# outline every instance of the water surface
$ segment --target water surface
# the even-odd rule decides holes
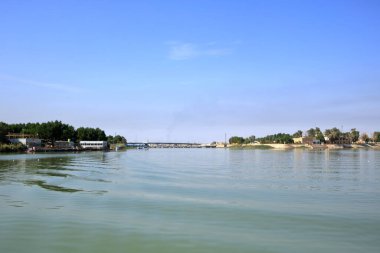
[[[352,150],[322,151],[297,150],[287,151],[263,150],[186,149],[152,149],[121,152],[93,152],[70,154],[0,155],[0,252],[359,252],[378,252],[380,244],[380,152],[372,150]]]

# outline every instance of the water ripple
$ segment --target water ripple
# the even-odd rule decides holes
[[[48,245],[45,252],[125,252],[200,252],[357,252],[375,252],[379,248],[380,214],[380,152],[345,150],[338,151],[278,150],[179,149],[132,151],[114,153],[90,152],[69,155],[49,154],[0,156],[0,248],[7,252],[19,252],[18,244],[33,253]],[[36,245],[36,249],[30,249],[31,245]]]

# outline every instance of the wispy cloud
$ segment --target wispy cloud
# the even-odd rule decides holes
[[[169,54],[169,58],[173,60],[187,60],[200,57],[207,56],[221,56],[226,55],[231,53],[231,50],[226,48],[218,48],[215,43],[210,43],[201,45],[199,44],[189,43],[175,42],[171,42],[167,44],[171,45],[170,46]]]
[[[49,83],[32,80],[20,78],[12,76],[1,74],[0,75],[0,81],[2,81],[0,84],[6,85],[7,83],[12,84],[26,85],[35,87],[44,88],[60,91],[68,93],[79,93],[83,90],[79,88],[74,86],[63,84],[53,83]]]

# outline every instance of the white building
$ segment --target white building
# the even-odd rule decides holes
[[[41,139],[33,138],[11,138],[8,140],[12,143],[21,143],[29,148],[36,147],[40,147],[41,145]]]
[[[80,141],[80,147],[84,149],[99,149],[99,150],[103,149],[107,149],[108,144],[107,141]]]

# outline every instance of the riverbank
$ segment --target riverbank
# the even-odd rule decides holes
[[[89,151],[110,151],[110,149],[106,149],[76,148],[63,148],[45,147],[41,147],[27,148],[25,145],[21,144],[0,144],[0,153],[55,153],[53,152],[60,153],[70,153]]]
[[[313,145],[305,144],[261,144],[256,143],[252,144],[229,144],[225,147],[235,149],[279,149],[283,150],[292,149],[332,149],[330,150],[337,149],[373,149],[380,150],[380,144],[322,144],[324,145],[318,144]]]
[[[253,149],[266,150],[272,149],[279,150],[302,149],[324,150],[323,149],[333,150],[340,149],[369,149],[380,150],[380,144],[345,144],[341,145],[335,144],[314,145],[302,144],[267,144],[252,143],[248,144],[229,144],[225,146],[221,145],[211,146],[214,148],[218,148],[239,149],[247,149],[255,150]],[[110,148],[105,149],[85,148],[64,148],[44,147],[40,147],[32,149],[29,149],[25,146],[21,144],[0,144],[0,153],[64,153],[74,152],[97,151],[123,151],[133,149],[138,149],[138,147],[130,147],[122,145],[111,145]],[[162,147],[165,148],[173,148],[171,147]],[[200,146],[196,148],[202,148]]]
[[[14,144],[1,144],[0,142],[0,153],[14,153],[25,152],[27,149],[28,148],[24,145],[20,143]]]
[[[227,148],[234,149],[273,149],[275,148],[270,145],[264,144],[249,145],[251,144],[231,144],[227,145]]]

